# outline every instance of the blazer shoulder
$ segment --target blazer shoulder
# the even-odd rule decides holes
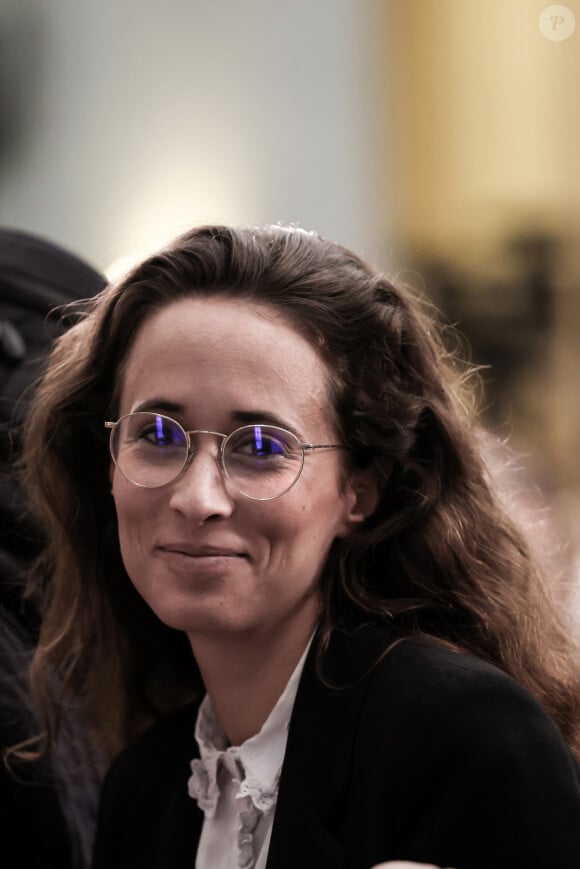
[[[404,640],[386,653],[370,675],[362,716],[372,731],[374,722],[380,722],[394,734],[400,734],[403,742],[414,745],[414,751],[420,744],[428,751],[436,745],[442,750],[447,745],[455,754],[477,750],[482,760],[491,753],[498,762],[507,757],[525,756],[530,760],[535,755],[556,756],[577,775],[578,769],[557,725],[536,697],[507,673],[478,658],[424,641]]]
[[[434,694],[434,699],[455,694],[497,692],[533,700],[532,696],[523,686],[507,673],[496,666],[467,653],[450,649],[428,641],[412,639],[405,639],[387,649],[376,664],[374,676],[377,682],[396,683],[399,691],[403,688],[410,701],[415,696],[423,705],[428,694]]]
[[[504,671],[472,656],[422,641],[407,639],[389,648],[366,674],[354,731],[353,752],[349,762],[356,801],[351,810],[369,842],[374,837],[373,861],[398,858],[445,866],[485,867],[536,866],[577,867],[580,850],[580,785],[574,760],[556,724],[536,698]]]
[[[338,687],[352,687],[364,706],[372,706],[380,720],[398,715],[404,718],[419,710],[423,719],[427,711],[436,715],[438,709],[457,713],[483,715],[513,709],[546,715],[540,703],[518,682],[503,670],[466,652],[457,651],[431,641],[409,637],[393,641],[388,632],[373,625],[362,625],[355,630],[336,637],[330,651],[324,671],[329,683]]]

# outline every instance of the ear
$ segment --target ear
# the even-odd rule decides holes
[[[344,533],[337,535],[345,538],[355,525],[360,524],[374,513],[378,505],[380,497],[380,491],[375,472],[371,467],[360,470],[350,471],[346,483],[347,498],[346,503],[345,528]]]

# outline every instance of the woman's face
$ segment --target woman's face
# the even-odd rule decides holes
[[[334,538],[345,536],[362,517],[356,483],[343,469],[344,455],[340,450],[323,450],[306,455],[303,472],[294,487],[274,501],[255,501],[241,495],[222,472],[218,460],[219,439],[210,435],[196,436],[196,457],[179,479],[159,489],[140,488],[127,481],[116,467],[112,469],[112,489],[117,511],[122,556],[129,576],[142,597],[163,622],[190,635],[213,633],[275,635],[282,630],[308,636],[319,615],[319,578]],[[187,430],[206,430],[228,434],[245,423],[269,423],[273,417],[305,443],[337,443],[327,386],[328,369],[310,344],[273,308],[225,298],[201,299],[178,300],[152,315],[141,327],[124,366],[119,416],[142,408],[171,415]]]

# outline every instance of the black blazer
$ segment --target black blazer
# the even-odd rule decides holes
[[[376,663],[386,639],[373,629],[363,628],[351,636],[334,636],[324,662],[325,683],[319,678],[311,649],[300,683],[293,711],[266,869],[365,869],[388,859],[407,859],[467,869],[580,869],[580,789],[578,768],[550,717],[518,683],[499,670],[476,659],[419,641],[404,640]],[[93,869],[192,869],[204,815],[187,795],[190,760],[198,754],[193,735],[196,708],[190,706],[157,724],[114,763],[104,784]]]

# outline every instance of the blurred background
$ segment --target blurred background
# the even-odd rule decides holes
[[[580,0],[555,5],[529,0],[101,0],[0,0],[0,224],[36,233],[71,250],[111,277],[192,224],[209,221],[243,223],[296,222],[348,245],[434,303],[442,321],[460,327],[472,362],[482,366],[485,424],[512,446],[527,484],[517,498],[523,512],[548,504],[552,519],[540,513],[555,550],[551,564],[572,609],[580,612],[580,393],[580,98]]]

